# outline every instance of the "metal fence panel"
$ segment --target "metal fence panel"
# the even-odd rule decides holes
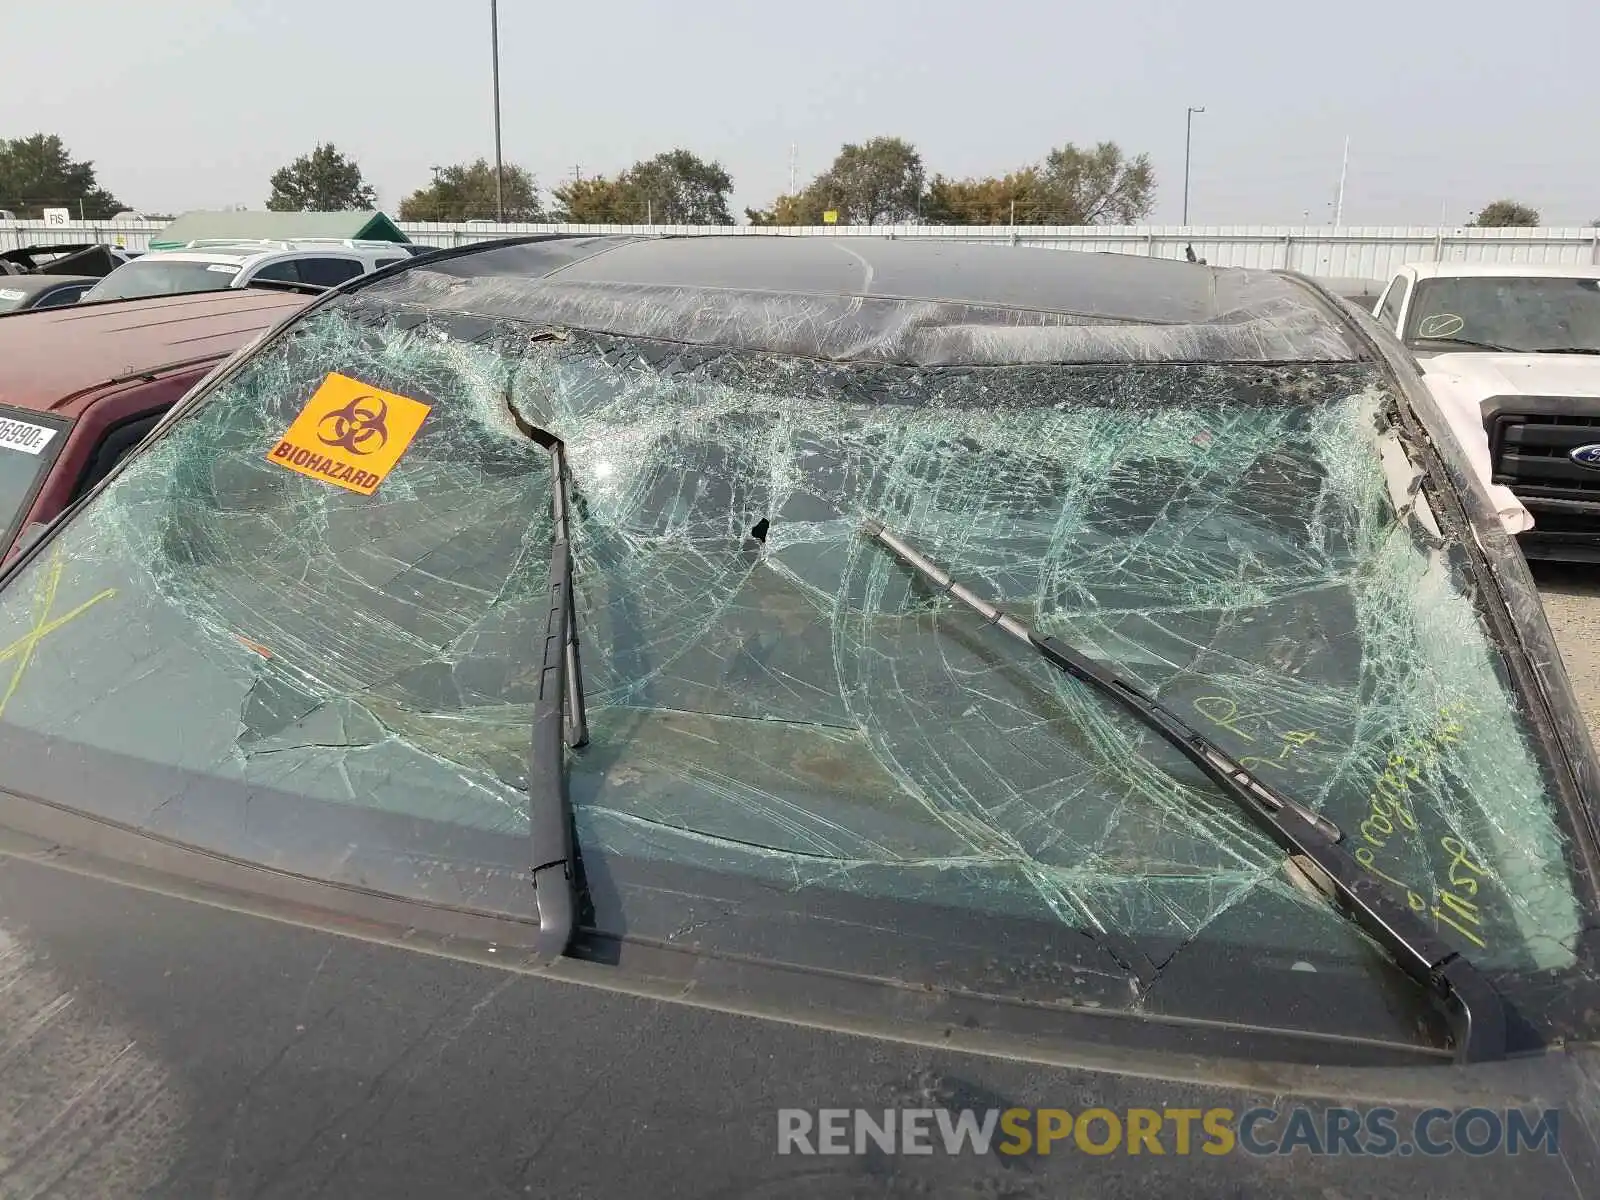
[[[522,223],[465,222],[459,223],[401,223],[401,227],[415,243],[452,247],[492,238],[547,232],[759,236],[888,237],[992,243],[1182,259],[1188,250],[1215,266],[1289,269],[1320,277],[1384,279],[1405,262],[1436,261],[1580,265],[1600,263],[1600,228],[1480,228],[1416,226],[1102,226],[1098,227],[1008,226],[781,227],[721,226],[573,225]],[[76,221],[54,226],[34,221],[0,223],[0,249],[63,241],[104,242],[142,250],[166,223],[138,221]]]

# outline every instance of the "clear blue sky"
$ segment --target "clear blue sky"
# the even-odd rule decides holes
[[[736,179],[736,206],[766,204],[788,185],[790,143],[797,144],[801,180],[825,166],[842,142],[893,133],[914,141],[932,173],[998,173],[1042,156],[1051,145],[1109,139],[1153,157],[1160,187],[1154,221],[1179,220],[1186,105],[1207,107],[1194,121],[1191,220],[1200,224],[1326,222],[1346,134],[1353,139],[1344,220],[1358,224],[1460,222],[1487,200],[1508,194],[1541,208],[1547,224],[1584,224],[1599,216],[1600,5],[1555,2],[1419,4],[1396,0],[1284,5],[1242,0],[1122,0],[1118,3],[994,0],[986,6],[938,0],[793,5],[715,0],[610,0],[596,7],[502,0],[500,9],[505,156],[551,187],[573,170],[608,173],[677,144],[722,161]],[[4,5],[0,137],[56,131],[129,206],[160,211],[264,202],[271,171],[324,139],[355,155],[386,208],[429,179],[428,167],[492,154],[488,0],[443,5],[412,0],[89,0],[51,4],[10,0]]]

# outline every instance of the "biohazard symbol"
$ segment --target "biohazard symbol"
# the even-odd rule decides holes
[[[387,444],[389,436],[387,425],[389,412],[387,402],[378,396],[363,395],[351,399],[347,404],[323,417],[317,426],[316,437],[325,445],[342,448],[355,455],[367,455],[381,449]]]

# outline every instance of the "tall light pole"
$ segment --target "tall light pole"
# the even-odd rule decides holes
[[[490,0],[493,71],[494,134],[495,146],[496,194],[497,222],[504,223],[505,219],[501,133],[501,116],[499,70],[497,0]]]
[[[1335,228],[1341,226],[1344,207],[1344,200],[1348,168],[1350,140],[1347,135],[1344,144],[1344,149],[1341,169],[1334,210],[1334,219],[1333,223]]]
[[[1188,226],[1190,169],[1192,136],[1192,118],[1194,114],[1206,112],[1204,106],[1186,108],[1186,136],[1182,225]]]

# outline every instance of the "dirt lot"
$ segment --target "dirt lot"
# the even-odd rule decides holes
[[[1561,650],[1576,696],[1586,715],[1592,740],[1600,745],[1600,567],[1574,567],[1537,564],[1533,568],[1549,621]]]

